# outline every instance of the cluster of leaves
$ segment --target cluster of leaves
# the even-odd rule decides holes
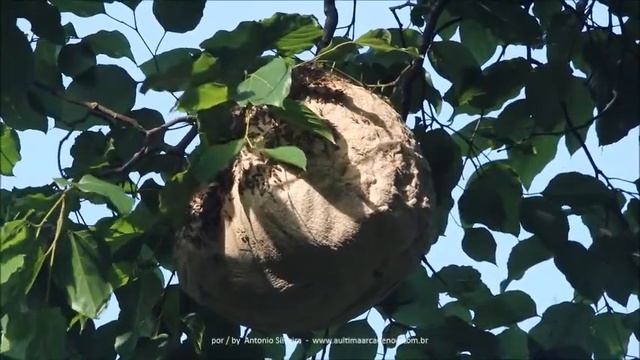
[[[638,124],[638,3],[618,0],[581,1],[575,8],[562,1],[460,1],[448,1],[436,25],[438,39],[425,55],[418,53],[426,39],[419,31],[403,28],[371,30],[358,38],[336,37],[311,60],[327,65],[387,96],[398,109],[407,97],[410,113],[418,113],[414,133],[434,172],[439,233],[443,235],[454,201],[451,195],[468,160],[477,166],[457,204],[464,229],[463,249],[473,260],[495,262],[496,243],[492,230],[518,236],[523,229],[531,235],[512,248],[500,294],[492,294],[473,267],[448,265],[430,276],[421,268],[376,309],[390,321],[382,336],[392,340],[407,334],[430,341],[399,345],[396,358],[450,358],[466,352],[481,358],[624,357],[631,332],[640,328],[640,310],[627,314],[612,311],[607,298],[624,305],[638,292],[640,202],[615,188],[592,161],[597,177],[576,173],[559,173],[539,195],[523,195],[539,172],[554,158],[561,138],[570,153],[589,150],[583,140],[593,124],[601,145],[616,143]],[[174,48],[137,65],[127,38],[118,31],[101,31],[78,39],[72,24],[61,25],[60,11],[86,18],[106,13],[103,2],[55,1],[2,1],[1,173],[9,176],[20,159],[19,130],[47,130],[49,124],[77,135],[71,148],[72,163],[51,185],[0,191],[2,355],[12,358],[101,358],[284,357],[284,344],[226,346],[211,339],[281,336],[253,331],[241,336],[239,328],[187,299],[176,285],[166,285],[159,268],[172,269],[172,235],[182,222],[192,189],[211,180],[247,145],[273,159],[305,170],[306,158],[298,147],[263,148],[234,132],[230,109],[237,105],[268,106],[285,122],[332,141],[331,133],[303,103],[289,98],[292,73],[302,62],[296,56],[314,47],[324,33],[314,17],[278,13],[266,20],[241,22],[233,31],[219,31],[195,48]],[[577,293],[575,300],[548,307],[539,323],[526,333],[516,323],[538,315],[535,303],[526,292],[507,290],[510,282],[521,278],[529,268],[551,258]],[[179,92],[176,109],[193,115],[200,143],[185,162],[184,154],[163,143],[167,122],[156,109],[133,109],[136,97],[149,91]],[[202,16],[205,1],[177,2],[154,0],[152,13],[166,31],[182,33],[195,29]],[[368,338],[377,336],[365,319],[304,336]],[[410,64],[424,55],[451,87],[442,95],[425,71],[407,80],[402,76]],[[374,358],[376,345],[334,344],[328,355],[333,358]],[[83,201],[106,205],[114,213],[89,226],[79,212]],[[457,113],[479,117],[460,129],[436,119],[446,101]],[[96,328],[93,321],[114,293],[121,308],[118,319]],[[569,239],[569,216],[578,216],[591,232],[591,246]],[[136,82],[122,66],[98,64],[97,55],[133,61],[146,77]],[[595,5],[605,6],[620,27],[595,25],[590,13]],[[411,9],[411,23],[421,28],[434,7],[421,0]],[[509,46],[525,48],[529,56],[486,62]],[[293,358],[312,356],[324,347],[306,340],[296,347]],[[506,149],[507,159],[479,164],[487,150]],[[30,39],[15,23],[24,18],[32,25]],[[535,60],[532,49],[546,50],[546,61]],[[146,178],[141,185],[130,180],[132,171]],[[399,80],[410,81],[409,93],[401,91]],[[120,1],[134,11],[139,1]],[[441,306],[441,293],[455,300]],[[606,311],[593,310],[604,298]],[[162,186],[152,178],[157,173],[164,179]],[[63,87],[63,75],[72,79]],[[457,30],[461,41],[451,40]],[[524,91],[525,98],[511,101]]]

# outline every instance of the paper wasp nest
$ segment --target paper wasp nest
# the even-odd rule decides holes
[[[219,182],[195,194],[190,205],[191,221],[178,233],[176,245],[177,268],[181,287],[193,298],[231,320],[263,331],[294,332],[322,329],[348,320],[378,303],[419,264],[420,259],[433,240],[432,221],[433,195],[429,165],[419,152],[413,137],[390,105],[369,91],[338,76],[318,69],[304,68],[294,74],[291,96],[304,102],[309,109],[328,122],[333,131],[335,144],[311,133],[292,130],[263,108],[246,109],[243,116],[251,123],[251,136],[261,136],[269,146],[295,145],[304,150],[308,160],[307,171],[267,159],[257,151],[244,149]]]

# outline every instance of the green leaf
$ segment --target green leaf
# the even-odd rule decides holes
[[[528,190],[535,177],[555,158],[557,151],[557,145],[559,140],[559,136],[536,136],[531,139],[512,146],[508,150],[509,163],[518,174],[524,187]]]
[[[88,1],[66,0],[52,0],[51,2],[58,8],[60,12],[70,12],[80,17],[90,17],[96,15],[101,14],[105,12],[104,3],[100,2]]]
[[[570,86],[571,76],[567,67],[556,64],[549,63],[536,67],[532,72],[525,86],[525,90],[526,100],[538,128],[544,131],[552,131],[564,128],[565,120],[561,105],[566,98],[567,91]]]
[[[466,228],[462,242],[462,249],[467,255],[478,262],[485,261],[496,264],[495,254],[497,245],[491,233],[486,228]]]
[[[473,55],[479,64],[483,64],[491,58],[495,52],[498,45],[498,41],[490,32],[486,27],[482,26],[477,22],[472,20],[463,20],[460,24],[460,34],[461,42]]]
[[[444,129],[438,129],[426,132],[421,131],[417,128],[414,130],[416,139],[419,141],[422,153],[428,161],[431,167],[435,193],[438,200],[436,203],[435,214],[437,226],[437,233],[443,235],[447,226],[449,214],[454,204],[452,196],[452,191],[460,179],[462,172],[463,164],[459,147],[455,143],[450,136]]]
[[[508,273],[508,277],[500,285],[501,290],[503,293],[511,281],[521,279],[526,271],[535,265],[551,258],[553,254],[551,252],[538,237],[534,236],[518,242],[512,249],[507,263]]]
[[[2,313],[8,312],[11,308],[20,306],[22,300],[33,284],[44,261],[44,245],[35,238],[35,230],[24,220],[6,221],[0,229],[0,283],[2,286],[2,292],[0,292],[0,306]]]
[[[60,54],[58,56],[58,67],[64,74],[71,77],[75,77],[92,67],[96,65],[96,55],[89,44],[82,42],[81,43],[71,44],[67,44],[60,50]]]
[[[244,138],[241,138],[222,144],[205,147],[193,166],[193,173],[195,178],[202,183],[207,183],[214,179],[217,174],[231,164],[232,161],[244,146],[245,142]]]
[[[156,320],[151,314],[154,306],[160,298],[163,288],[162,276],[159,270],[155,269],[155,271],[143,271],[137,279],[116,290],[116,296],[121,310],[118,317],[119,327],[119,334],[116,338],[115,349],[120,356],[127,358],[132,354],[138,342],[139,337],[151,336],[155,330]]]
[[[0,123],[0,174],[7,176],[13,176],[13,170],[17,162],[21,160],[20,149],[20,143],[17,132],[3,123]]]
[[[67,321],[58,308],[43,307],[24,312],[13,312],[3,319],[3,331],[0,343],[0,356],[17,359],[61,359],[69,357],[67,334]]]
[[[520,45],[526,45],[539,48],[542,44],[542,32],[536,18],[528,13],[528,12],[518,1],[501,2],[483,1],[470,3],[462,2],[457,2],[447,5],[447,10],[454,16],[460,16],[466,19],[472,19],[476,21],[485,28],[490,30],[494,37],[501,40],[501,44]]]
[[[594,319],[594,314],[593,309],[586,305],[567,302],[552,305],[545,311],[540,322],[530,330],[529,334],[530,338],[530,355],[533,357],[539,356],[543,358],[588,358],[592,351],[593,340],[591,333],[591,329]],[[563,336],[557,335],[560,330]]]
[[[88,231],[73,232],[69,231],[67,237],[58,240],[56,261],[53,268],[53,272],[56,280],[61,287],[65,289],[71,308],[79,313],[94,319],[106,305],[112,291],[110,284],[106,281],[104,274],[108,264],[105,260],[108,255],[100,251],[97,241]]]
[[[529,359],[529,353],[527,344],[528,338],[527,333],[516,326],[512,326],[505,330],[497,336],[499,341],[500,354],[500,358],[505,359]]]
[[[603,285],[597,258],[588,252],[586,248],[581,244],[575,241],[568,241],[559,245],[555,250],[554,262],[556,266],[564,275],[573,288],[577,291],[584,297],[595,303],[599,300],[603,292]]]
[[[259,150],[267,156],[277,161],[289,164],[297,167],[306,172],[307,159],[303,151],[299,148],[295,146],[280,146],[282,147],[270,148],[264,148]]]
[[[168,0],[154,0],[153,5],[153,13],[156,18],[162,27],[167,31],[180,33],[184,33],[195,29],[201,20],[206,2],[205,0],[194,0],[186,2],[179,2]]]
[[[570,206],[576,213],[581,214],[585,212],[590,208],[595,205],[607,207],[608,206],[615,206],[616,203],[615,194],[606,187],[602,182],[591,176],[575,172],[557,174],[549,183],[543,192],[545,197],[562,205]]]
[[[185,112],[204,110],[225,102],[228,100],[228,90],[226,85],[217,83],[206,83],[193,88],[188,88],[178,100],[178,110]]]
[[[466,188],[459,201],[460,217],[465,227],[475,223],[486,225],[489,229],[513,234],[517,236],[520,230],[519,217],[519,206],[522,193],[522,188],[516,173],[505,162],[495,161],[484,165],[475,172],[468,181]]]
[[[126,194],[121,187],[115,185],[97,178],[92,175],[87,174],[82,177],[74,186],[83,192],[97,194],[105,197],[110,203],[114,205],[119,212],[123,214],[130,212],[133,205],[133,199]]]
[[[494,128],[496,137],[506,142],[508,140],[509,142],[518,143],[529,137],[533,130],[535,125],[532,117],[531,116],[527,101],[524,99],[520,99],[512,102],[507,105],[498,116],[495,122]]]
[[[186,48],[176,48],[160,54],[140,65],[140,69],[142,70],[146,77],[140,90],[144,94],[150,89],[158,91],[175,91],[184,90],[188,85],[194,69],[195,60],[200,51],[196,49]]]
[[[495,129],[494,131],[495,119],[488,117],[482,117],[472,121],[456,132],[451,136],[460,149],[463,156],[473,158],[480,156],[483,151],[487,149],[494,149],[502,146],[496,140]]]
[[[491,292],[486,285],[482,282],[480,273],[472,267],[468,266],[449,265],[438,271],[436,278],[444,280],[441,282],[437,282],[439,292],[446,292],[448,295],[457,299],[467,307],[474,309],[492,296]]]
[[[85,131],[77,136],[70,150],[70,154],[73,158],[72,166],[65,169],[65,173],[73,177],[78,177],[93,170],[108,166],[106,159],[106,153],[109,146],[107,137],[102,132]]]
[[[329,358],[334,359],[371,359],[375,358],[377,347],[377,337],[376,333],[366,320],[356,320],[348,323],[339,328],[334,336],[335,339],[349,338],[350,339],[357,339],[360,343],[351,344],[338,342],[332,343],[329,352]]]
[[[132,61],[135,62],[128,39],[119,31],[108,31],[102,30],[83,38],[82,42],[90,45],[95,54],[103,54],[113,58],[120,58],[124,57],[128,58]]]
[[[418,267],[411,275],[398,285],[398,287],[378,306],[382,313],[405,325],[425,327],[437,322],[439,313],[438,310],[438,294],[434,286],[435,280],[429,277],[423,267]]]
[[[296,14],[275,13],[271,18],[263,20],[262,23],[265,28],[264,35],[274,39],[272,46],[285,56],[290,56],[312,48],[323,33],[315,17]]]
[[[255,72],[249,75],[249,77],[238,85],[237,90],[237,96],[236,100],[241,106],[245,106],[249,104],[256,105],[270,105],[278,107],[283,107],[283,102],[289,93],[291,82],[291,73],[292,69],[289,63],[280,57],[276,57],[266,65],[261,67]]]
[[[595,318],[593,323],[594,335],[594,354],[596,359],[603,359],[624,358],[628,353],[628,347],[629,339],[632,333],[631,328],[626,327],[624,323],[625,314],[615,312],[598,314]]]
[[[527,231],[536,235],[550,249],[554,249],[558,244],[568,241],[569,225],[567,217],[560,206],[550,201],[544,197],[537,196],[533,197],[524,198],[521,203],[520,211],[522,227]]]
[[[477,95],[472,97],[469,101],[469,105],[474,108],[480,110],[478,113],[482,114],[491,111],[500,109],[506,101],[515,97],[520,93],[531,73],[531,66],[527,60],[523,58],[515,58],[502,61],[492,64],[483,70],[481,79],[479,84],[480,90]],[[473,113],[464,107],[464,111],[468,113]]]
[[[474,83],[481,74],[480,66],[471,53],[462,44],[452,41],[438,41],[433,43],[429,51],[429,58],[436,72],[449,81],[458,86],[465,87]]]
[[[11,5],[16,13],[17,17],[25,17],[31,24],[31,31],[37,36],[48,40],[55,44],[62,45],[65,43],[65,36],[64,31],[60,22],[61,18],[60,13],[57,8],[45,2],[31,1],[25,1],[23,2],[15,2]]]
[[[474,323],[479,327],[485,329],[493,329],[502,326],[507,326],[512,325],[529,318],[537,315],[536,305],[529,295],[521,291],[518,290],[514,291],[509,291],[493,296],[474,309]]]
[[[66,96],[81,101],[95,102],[112,110],[118,113],[128,113],[132,108],[136,99],[136,83],[123,68],[114,65],[97,65],[75,77],[67,89]],[[63,128],[70,127],[69,123],[82,119],[90,112],[86,107],[73,104],[65,103],[63,106],[63,124],[59,120],[56,125]],[[84,130],[95,124],[103,124],[104,120],[89,120],[75,126],[75,130]]]
[[[335,142],[331,126],[323,119],[317,115],[302,102],[289,99],[285,99],[283,103],[284,108],[274,108],[273,110],[277,115],[279,119],[283,120],[292,127],[312,132],[329,141],[335,145]]]

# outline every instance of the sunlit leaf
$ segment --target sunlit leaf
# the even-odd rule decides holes
[[[299,148],[295,146],[280,146],[282,147],[270,148],[266,148],[259,150],[267,156],[277,161],[292,165],[306,171],[307,159],[303,151]]]
[[[249,75],[247,79],[240,83],[237,88],[237,95],[236,100],[240,105],[245,106],[248,104],[257,105],[270,105],[279,107],[283,107],[283,101],[289,93],[291,82],[291,67],[289,63],[282,58],[276,57],[270,62],[253,73]]]
[[[203,183],[209,182],[211,180],[222,170],[231,164],[232,161],[241,150],[245,143],[244,137],[224,144],[219,144],[211,146],[207,146],[203,149],[201,154],[193,166],[193,172],[196,179]]]
[[[214,83],[206,83],[193,88],[187,89],[180,98],[178,102],[178,110],[183,112],[204,110],[227,101],[228,99],[227,86],[222,84]]]
[[[312,132],[335,144],[335,142],[331,127],[326,121],[317,115],[305,105],[301,102],[288,99],[284,99],[284,109],[274,108],[274,110],[278,117],[293,127]]]
[[[111,287],[104,277],[104,273],[107,268],[105,261],[106,255],[100,252],[98,243],[89,232],[68,232],[68,236],[58,240],[57,261],[54,266],[54,275],[60,286],[65,289],[71,306],[74,310],[90,318],[96,317],[106,304],[112,291]]]
[[[16,131],[12,129],[3,123],[0,123],[0,172],[2,175],[11,176],[13,175],[13,170],[17,162],[21,160],[20,149],[20,142]]]
[[[97,178],[91,175],[84,175],[78,182],[73,185],[83,192],[97,194],[103,196],[109,200],[116,208],[120,213],[125,214],[131,210],[133,203],[133,199],[126,194],[121,187]]]

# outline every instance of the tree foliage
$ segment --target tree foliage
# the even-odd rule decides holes
[[[0,172],[9,177],[21,158],[20,132],[31,130],[46,132],[51,126],[68,132],[60,144],[71,139],[70,166],[60,169],[60,177],[40,186],[0,190],[0,235],[2,356],[9,358],[222,358],[285,357],[280,334],[264,334],[257,329],[241,334],[240,328],[190,300],[174,285],[166,282],[160,268],[172,270],[172,238],[183,219],[190,194],[229,164],[247,141],[230,122],[229,110],[235,105],[267,105],[288,123],[334,141],[321,119],[290,96],[294,68],[310,62],[347,76],[389,99],[401,114],[411,114],[408,123],[433,169],[438,233],[443,235],[455,203],[464,233],[462,248],[472,259],[496,264],[497,232],[521,238],[508,255],[507,274],[499,293],[492,293],[474,267],[451,265],[428,272],[422,267],[375,308],[388,322],[382,333],[383,352],[395,347],[397,359],[474,357],[479,358],[619,358],[627,355],[630,336],[639,337],[640,311],[614,312],[611,301],[626,306],[640,291],[640,237],[638,189],[619,188],[594,162],[585,134],[593,127],[601,147],[617,143],[640,125],[638,90],[640,2],[621,0],[418,0],[390,8],[411,11],[395,28],[373,29],[354,39],[351,23],[344,37],[336,35],[331,10],[324,29],[313,16],[278,13],[264,20],[240,22],[234,30],[221,30],[195,47],[156,52],[143,62],[133,56],[130,39],[118,31],[101,31],[79,38],[72,23],[61,23],[61,12],[89,18],[106,14],[103,2],[64,0],[36,1],[1,1],[2,69]],[[326,337],[377,338],[367,320],[357,320],[301,336],[292,358],[304,358],[320,352],[330,358],[374,358],[376,345],[333,344],[328,351],[310,339]],[[508,288],[534,266],[550,258],[575,291],[575,299],[540,310],[527,292]],[[166,32],[185,33],[199,25],[206,1],[154,0],[151,13]],[[541,193],[527,193],[535,178],[555,157],[559,146],[587,155],[595,176],[570,171],[556,174]],[[151,91],[171,93],[182,116],[166,120],[156,109],[135,108],[136,99]],[[298,147],[261,148],[271,159],[305,169],[306,157]],[[80,213],[84,202],[106,205],[112,214],[90,225]],[[96,328],[94,321],[114,293],[120,307],[119,318]],[[133,62],[145,76],[138,81],[121,66],[103,62],[101,56]],[[570,217],[579,218],[589,231],[591,239],[570,239]],[[211,339],[253,339],[272,338],[269,344],[229,346]],[[168,144],[164,135],[178,126],[190,128],[178,143]],[[423,64],[451,83],[447,89],[436,88]],[[593,14],[599,8],[608,13],[609,23],[596,23]],[[528,332],[517,324],[535,317],[541,318]],[[454,109],[450,120],[438,119],[444,105]],[[395,340],[403,336],[428,342],[407,342],[396,347]],[[451,195],[457,184],[465,184],[460,198]],[[140,1],[121,1],[134,12]],[[473,166],[469,179],[460,178],[466,167]],[[17,25],[22,21],[31,24],[27,32]],[[500,158],[486,156],[494,151],[504,151]],[[509,48],[523,56],[506,57]],[[138,32],[137,24],[121,24]]]

